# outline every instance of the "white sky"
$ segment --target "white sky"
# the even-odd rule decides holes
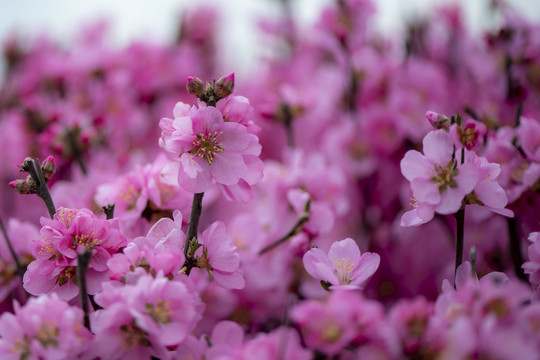
[[[174,37],[177,20],[184,9],[204,4],[209,4],[222,10],[226,17],[224,23],[225,29],[221,32],[225,61],[240,69],[250,69],[260,50],[256,45],[258,43],[257,32],[252,30],[258,19],[278,12],[280,0],[106,0],[79,1],[69,0],[0,0],[0,40],[13,32],[25,35],[48,33],[55,39],[67,44],[82,24],[87,24],[96,19],[105,17],[111,20],[112,24],[111,40],[113,44],[124,45],[135,39],[151,39],[158,42],[168,42]],[[389,33],[400,29],[404,18],[410,18],[417,14],[425,14],[435,4],[454,2],[466,5],[466,17],[470,26],[477,29],[482,26],[489,26],[486,8],[489,0],[374,0],[378,10],[375,26],[383,32]],[[314,22],[323,6],[333,0],[292,0],[297,18],[306,26]],[[507,0],[528,17],[540,22],[540,0]]]

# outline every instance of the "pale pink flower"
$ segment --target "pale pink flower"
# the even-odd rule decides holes
[[[225,226],[223,222],[217,221],[204,231],[200,239],[202,247],[197,250],[196,254],[198,267],[207,269],[211,277],[220,285],[229,289],[241,289],[246,285],[240,265],[239,255],[236,247],[233,242],[227,234]]]
[[[413,194],[413,205],[414,209],[407,212],[402,216],[401,226],[412,226],[419,225],[431,220],[435,212],[442,214],[449,214],[456,213],[462,205],[464,197],[473,190],[478,181],[478,172],[474,165],[468,163],[460,164],[454,156],[454,147],[447,132],[443,130],[436,130],[427,134],[423,141],[423,154],[415,150],[411,150],[406,153],[400,164],[402,173],[406,179],[410,181]]]
[[[355,289],[362,288],[362,284],[371,276],[376,272],[380,262],[380,255],[368,252],[362,255],[354,239],[347,238],[340,241],[334,242],[330,248],[328,254],[317,248],[313,248],[306,253],[303,258],[303,263],[306,270],[310,275],[316,279],[329,283],[331,289],[341,288],[350,289]]]
[[[5,359],[74,359],[84,355],[91,343],[92,335],[83,325],[83,313],[80,308],[69,305],[54,294],[51,295],[31,298],[25,306],[15,305],[15,314],[5,312],[0,318],[0,358]]]

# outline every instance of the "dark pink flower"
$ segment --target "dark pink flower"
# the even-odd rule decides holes
[[[159,122],[163,132],[159,143],[165,150],[173,154],[179,162],[178,184],[190,192],[198,193],[206,191],[212,185],[213,181],[224,186],[234,186],[245,180],[250,185],[249,178],[258,174],[259,179],[263,169],[258,162],[252,162],[249,157],[246,160],[245,155],[251,155],[257,157],[260,152],[260,147],[256,136],[248,132],[246,126],[232,121],[224,121],[222,113],[216,108],[212,107],[190,108],[180,103],[175,108],[174,115],[176,116],[174,120],[165,118]],[[253,166],[256,174],[250,175]]]

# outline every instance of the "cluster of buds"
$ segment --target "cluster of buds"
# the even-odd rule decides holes
[[[9,185],[16,191],[21,194],[38,194],[39,180],[38,175],[34,166],[34,162],[32,158],[28,157],[24,161],[21,165],[21,172],[25,172],[29,173],[26,179],[18,179],[10,182]],[[56,165],[53,157],[54,156],[50,155],[41,163],[40,170],[46,183],[52,178],[56,171]]]
[[[213,104],[233,93],[235,81],[233,72],[229,74],[224,76],[216,81],[206,83],[206,87],[201,79],[194,77],[188,77],[187,82],[187,88],[188,92],[208,104]]]

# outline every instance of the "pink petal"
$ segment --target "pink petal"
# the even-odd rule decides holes
[[[438,186],[429,180],[422,178],[415,178],[411,183],[411,188],[413,192],[414,197],[418,202],[425,203],[432,205],[436,205],[440,203],[441,197]]]
[[[464,197],[464,195],[459,189],[455,189],[450,187],[446,187],[448,188],[441,194],[441,200],[440,204],[435,207],[435,211],[440,214],[446,215],[455,213],[459,210],[462,205],[462,201]]]
[[[380,263],[380,258],[379,254],[375,253],[369,252],[362,254],[358,263],[353,270],[352,283],[358,285],[362,283],[366,280],[373,275],[378,268]]]
[[[328,253],[328,259],[332,262],[338,259],[350,259],[350,263],[354,265],[358,263],[360,259],[360,251],[357,244],[354,240],[350,238],[346,238],[346,239],[339,241],[333,243]]]
[[[432,160],[436,163],[440,165],[445,165],[451,160],[454,149],[451,141],[446,131],[441,129],[441,130],[432,131],[425,136],[423,140],[423,152],[427,158]]]
[[[216,182],[225,185],[233,185],[239,182],[239,178],[246,176],[247,171],[247,167],[243,160],[242,154],[238,153],[224,151],[216,154],[210,168],[211,173]]]
[[[419,152],[415,150],[409,150],[401,161],[400,164],[401,171],[403,175],[407,180],[411,181],[418,177],[423,178],[428,178],[433,171],[433,164],[423,155]]]

